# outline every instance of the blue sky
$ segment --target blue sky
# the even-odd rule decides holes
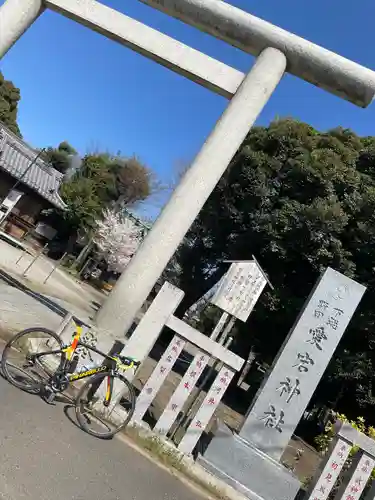
[[[192,159],[225,107],[226,100],[143,57],[55,13],[45,12],[0,63],[6,79],[11,79],[21,90],[22,99],[19,109],[19,123],[25,139],[35,146],[53,146],[66,139],[82,153],[95,149],[107,150],[128,155],[136,154],[165,181],[174,178],[177,165]],[[232,4],[375,70],[375,3],[371,0],[360,1],[336,0],[307,2],[299,0],[231,0]],[[354,129],[359,135],[375,135],[375,104],[364,110],[288,75],[283,80],[257,122],[266,125],[276,116],[291,116],[307,122],[322,130],[340,125]],[[252,57],[216,39],[144,5],[136,0],[104,0],[106,4],[155,28],[236,68],[247,71],[253,63]]]

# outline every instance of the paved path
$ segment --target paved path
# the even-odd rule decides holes
[[[0,500],[159,500],[199,500],[203,497],[157,466],[119,440],[103,441],[89,436],[73,425],[64,414],[64,405],[49,406],[38,398],[18,390],[0,378],[1,403],[0,408]]]
[[[45,257],[40,257],[27,272],[26,279],[22,274],[33,260],[32,256],[17,249],[0,239],[0,267],[9,272],[22,281],[26,281],[26,284],[32,284],[36,291],[59,298],[81,310],[91,315],[93,312],[92,305],[92,301],[101,303],[105,297],[102,293],[98,291],[86,284],[78,281],[62,269],[56,269],[45,285],[44,282],[45,279],[51,271],[56,263]]]
[[[37,326],[41,326],[55,330],[61,322],[62,318],[54,312],[49,309],[44,305],[23,292],[0,281],[0,331],[2,336],[7,338],[9,332],[12,334],[26,328]]]

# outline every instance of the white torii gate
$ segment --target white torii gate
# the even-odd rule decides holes
[[[7,0],[0,8],[0,59],[47,7],[56,11],[144,55],[211,90],[231,99],[227,107],[135,256],[121,277],[97,317],[97,327],[118,337],[128,330],[143,303],[241,144],[286,71],[362,107],[368,106],[375,95],[375,73],[368,69],[257,18],[221,0],[142,0],[149,4],[256,56],[256,62],[246,77],[240,72],[126,16],[93,0]]]

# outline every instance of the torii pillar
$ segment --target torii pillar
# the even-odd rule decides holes
[[[281,79],[285,68],[295,75],[359,106],[364,107],[371,103],[375,92],[375,73],[355,63],[259,19],[221,0],[143,0],[148,4],[256,56],[257,60],[232,99],[156,222],[150,233],[121,277],[98,316],[98,325],[118,333],[128,329],[137,313],[221,177]]]

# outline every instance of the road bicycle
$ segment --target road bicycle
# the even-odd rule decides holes
[[[138,367],[140,363],[134,359],[119,354],[113,355],[103,353],[94,346],[81,340],[82,332],[82,324],[75,322],[75,332],[72,342],[66,346],[56,332],[43,328],[32,328],[24,330],[15,335],[6,345],[3,351],[1,366],[4,377],[13,385],[27,392],[41,395],[48,403],[53,404],[57,394],[73,388],[72,383],[90,377],[79,389],[74,401],[75,411],[78,423],[83,430],[96,437],[107,439],[112,437],[129,423],[134,412],[136,398],[133,387],[123,375],[124,371]],[[93,352],[103,357],[105,361],[75,372],[81,353]]]

